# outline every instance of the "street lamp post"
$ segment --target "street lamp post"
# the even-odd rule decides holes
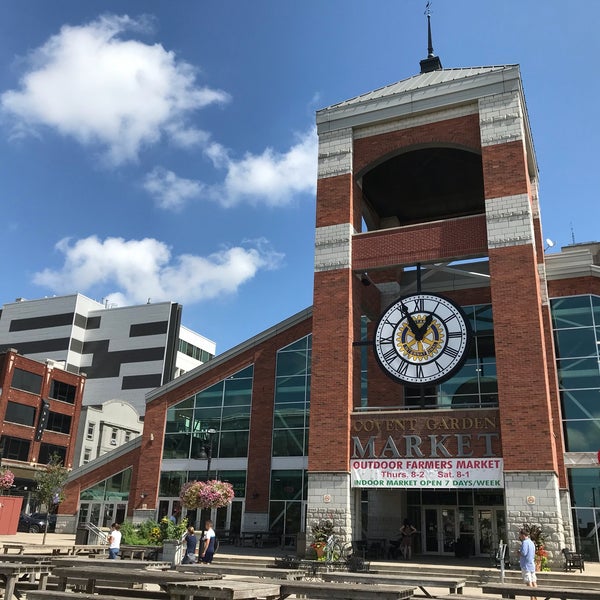
[[[206,476],[205,478],[208,482],[210,475],[210,470],[212,457],[213,447],[213,443],[214,435],[218,432],[213,428],[205,430],[203,438],[204,440],[209,442],[203,446],[203,450],[206,455],[207,463]]]

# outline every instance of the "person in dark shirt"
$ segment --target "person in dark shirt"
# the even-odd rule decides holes
[[[193,526],[189,526],[186,535],[184,536],[184,540],[186,544],[185,554],[182,560],[182,564],[190,564],[196,562],[196,554],[197,538]]]

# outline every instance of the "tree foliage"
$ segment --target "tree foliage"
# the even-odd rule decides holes
[[[45,505],[48,514],[55,512],[57,505],[65,499],[64,489],[68,476],[69,472],[67,468],[63,466],[62,460],[58,455],[54,454],[47,465],[45,470],[41,470],[36,473],[35,478],[37,485],[34,496],[40,504]],[[44,534],[43,542],[45,544],[48,525],[48,519],[47,519]]]

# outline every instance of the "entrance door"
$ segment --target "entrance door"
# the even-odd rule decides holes
[[[476,525],[477,537],[476,542],[479,555],[490,555],[494,553],[498,547],[500,540],[506,542],[505,510],[498,508],[477,508],[476,513],[477,521]]]
[[[455,508],[436,507],[434,508],[423,508],[423,516],[424,530],[422,533],[422,541],[424,553],[441,554],[453,554],[455,549],[455,542],[457,535],[456,518],[457,514]]]

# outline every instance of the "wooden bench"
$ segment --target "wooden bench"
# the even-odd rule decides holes
[[[273,583],[231,580],[227,581],[219,581],[193,582],[173,582],[166,585],[171,600],[201,599],[238,600],[255,600],[259,598],[269,600],[277,600],[280,596],[280,586]]]
[[[585,569],[583,554],[573,552],[569,549],[565,548],[566,549],[561,550],[565,560],[565,571],[570,571],[577,567],[582,573]]]
[[[484,584],[481,588],[484,593],[495,594],[499,594],[504,598],[514,598],[517,596],[543,597],[547,600],[554,598],[564,600],[600,600],[600,590],[596,589],[579,589],[563,587],[539,586],[535,588],[526,586],[525,584],[520,585],[506,584]]]
[[[25,545],[23,544],[9,543],[4,543],[3,546],[3,552],[4,554],[8,554],[10,550],[14,550],[19,554],[23,554],[25,549]]]
[[[272,567],[265,567],[241,565],[227,565],[215,564],[214,561],[211,565],[207,565],[199,563],[195,564],[178,565],[174,568],[178,571],[189,573],[207,573],[225,575],[230,575],[276,579],[293,580],[303,578],[303,572],[297,569],[288,569]]]
[[[28,590],[26,594],[28,600],[124,600],[124,596],[114,595],[109,591],[103,592],[99,594],[92,594],[81,592],[75,594],[71,591],[47,590]],[[169,596],[164,592],[146,592],[138,590],[127,589],[127,598],[142,598],[148,600],[156,600],[160,599],[169,600]]]
[[[411,598],[414,594],[415,588],[398,586],[373,584],[367,585],[358,585],[350,583],[342,583],[307,581],[280,581],[280,598],[284,599],[293,594],[304,595],[311,599],[336,600],[366,600],[370,599],[377,600],[400,600]]]
[[[420,588],[427,597],[433,597],[425,587],[448,587],[451,594],[462,594],[467,579],[461,578],[454,578],[427,576],[409,576],[379,573],[375,571],[367,574],[359,573],[343,573],[339,572],[329,573],[322,573],[321,576],[325,581],[367,584],[376,584],[406,586],[414,586]]]

